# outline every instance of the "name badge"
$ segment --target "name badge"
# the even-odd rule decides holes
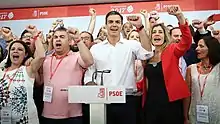
[[[12,115],[11,108],[7,107],[3,107],[1,111],[1,124],[11,124],[12,122],[11,123],[12,117],[11,113]]]
[[[51,103],[52,101],[53,91],[53,87],[51,86],[45,86],[44,89],[43,100],[44,102],[48,102]]]
[[[209,123],[209,113],[208,106],[204,105],[196,105],[197,120],[197,122]]]

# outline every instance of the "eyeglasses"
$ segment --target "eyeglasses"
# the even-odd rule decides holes
[[[82,40],[90,40],[90,37],[81,37]]]
[[[33,37],[31,36],[24,36],[21,38],[28,38],[33,39]]]

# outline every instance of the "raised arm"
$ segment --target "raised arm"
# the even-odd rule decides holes
[[[87,85],[97,85],[97,83],[95,79],[92,78],[95,78],[94,72],[96,71],[96,67],[95,58],[94,60],[94,64],[93,64],[89,67],[87,69],[84,76],[84,84]],[[93,52],[95,48],[94,47],[93,45],[90,50],[92,55],[94,56]]]
[[[141,44],[144,49],[148,51],[152,51],[152,47],[149,36],[147,34],[142,23],[141,17],[140,16],[136,16],[135,15],[131,16],[128,16],[127,19],[130,23],[136,27],[138,34],[139,32]]]
[[[93,34],[95,28],[96,18],[96,10],[92,8],[90,8],[89,12],[91,15],[91,17],[88,29],[89,30],[86,30],[92,34]]]
[[[169,7],[168,8],[167,10],[170,15],[175,15],[179,22],[179,27],[182,33],[182,38],[180,42],[176,44],[175,45],[174,54],[178,57],[179,57],[183,56],[185,52],[189,49],[192,43],[192,37],[190,31],[190,29],[188,25],[185,20],[185,18],[179,6],[178,5],[174,5]]]
[[[35,75],[38,71],[42,65],[44,61],[45,57],[45,50],[43,45],[42,42],[44,42],[43,34],[44,33],[40,32],[38,37],[37,38],[35,42],[36,49],[35,54],[35,56],[32,62],[31,63],[30,68],[31,66],[31,72],[35,77]]]
[[[39,31],[38,32],[35,26],[28,26],[27,29],[30,32],[35,36],[35,43],[36,49],[34,54],[35,54],[34,58],[31,62],[30,66],[27,67],[27,71],[30,77],[35,78],[36,72],[37,74],[40,67],[41,67],[44,61],[45,57],[45,51],[44,47],[42,43],[46,41],[44,41],[43,33]]]
[[[204,25],[205,25],[204,21],[196,19],[192,20],[192,25],[195,29],[196,27],[196,31],[193,37],[195,43],[197,44],[199,40],[206,36],[211,36],[211,32],[206,29]]]
[[[150,25],[148,16],[148,12],[145,10],[141,10],[140,12],[143,16],[144,17],[145,29],[147,33],[148,37],[150,35],[149,31],[150,33]]]
[[[77,28],[73,28],[69,27],[68,30],[68,31],[70,35],[73,39],[74,41],[77,45],[79,49],[80,56],[81,60],[80,58],[79,61],[78,61],[81,66],[85,68],[86,68],[92,65],[93,63],[93,58],[91,53],[87,46],[85,45],[80,36],[79,32]]]

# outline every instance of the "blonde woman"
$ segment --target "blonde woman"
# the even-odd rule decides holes
[[[147,84],[148,88],[146,92],[146,100],[144,108],[145,123],[150,124],[183,124],[184,122],[183,103],[183,99],[189,97],[190,93],[186,83],[183,78],[179,70],[179,58],[190,48],[192,41],[190,30],[186,22],[183,14],[179,6],[169,6],[168,9],[168,13],[175,16],[178,20],[180,29],[183,35],[181,41],[178,43],[171,43],[169,35],[166,28],[163,24],[157,24],[152,27],[151,36],[150,35],[151,41],[155,48],[154,55],[146,64],[144,71],[144,75],[148,79]]]

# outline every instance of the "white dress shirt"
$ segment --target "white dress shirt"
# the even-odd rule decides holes
[[[92,76],[95,71],[96,70],[100,71],[107,70],[111,70],[111,72],[109,73],[105,73],[103,77],[103,85],[106,86],[118,86],[120,87],[136,89],[136,85],[134,69],[134,64],[136,59],[141,60],[145,60],[149,59],[153,56],[153,52],[149,52],[144,49],[139,42],[133,40],[129,40],[123,39],[121,38],[119,42],[114,46],[112,45],[106,40],[100,43],[94,45],[90,50],[94,59],[94,64],[88,68],[88,69],[85,74],[84,81],[86,83],[92,81]],[[95,81],[99,86],[101,82],[101,75],[102,74],[98,73]]]
[[[184,57],[180,57],[179,62],[179,69],[184,79],[185,79],[186,75],[187,65],[185,60]]]

